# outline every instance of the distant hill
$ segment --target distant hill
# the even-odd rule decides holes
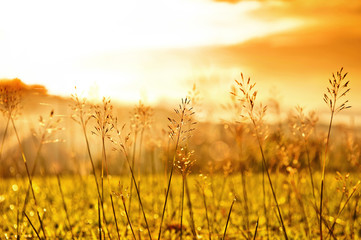
[[[19,79],[17,78],[13,78],[15,79],[0,79],[0,88],[15,88],[21,91],[26,94],[27,93],[29,93],[34,94],[34,93],[46,95],[48,92],[48,91],[45,86],[37,84],[32,85],[28,85],[23,82]]]

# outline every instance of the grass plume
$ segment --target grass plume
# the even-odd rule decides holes
[[[252,83],[249,77],[246,82],[242,73],[241,76],[241,81],[235,81],[241,93],[241,96],[238,96],[243,108],[246,112],[246,115],[242,115],[247,118],[252,122],[257,140],[258,144],[262,157],[263,166],[265,169],[274,200],[277,208],[278,216],[280,220],[284,235],[285,239],[287,240],[288,238],[285,225],[283,219],[276,195],[271,178],[269,171],[268,164],[265,158],[263,147],[262,145],[264,140],[267,138],[267,134],[264,132],[263,123],[263,118],[266,112],[267,108],[266,106],[263,107],[261,103],[257,112],[256,107],[256,102],[257,92],[254,88],[256,83]],[[231,92],[234,96],[237,93]]]
[[[327,91],[324,95],[323,99],[329,108],[330,112],[330,118],[327,136],[325,146],[325,150],[322,163],[321,181],[320,194],[320,201],[319,210],[320,218],[319,222],[320,232],[320,239],[323,239],[322,221],[323,207],[323,202],[325,183],[325,176],[326,162],[328,155],[330,138],[332,125],[335,113],[337,113],[352,106],[348,105],[348,100],[344,101],[342,104],[338,104],[339,100],[347,94],[350,90],[349,86],[349,81],[346,81],[345,79],[348,73],[342,74],[343,68],[341,68],[339,72],[338,70],[335,76],[334,72],[332,75],[332,79],[329,79],[329,87],[327,87]]]

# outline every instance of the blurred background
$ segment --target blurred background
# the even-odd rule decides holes
[[[149,145],[141,160],[149,165],[143,171],[161,171],[162,148],[167,148],[167,118],[173,114],[173,110],[195,83],[200,94],[200,100],[196,109],[197,129],[194,133],[193,143],[197,156],[197,168],[208,166],[209,162],[221,166],[230,160],[235,168],[244,168],[256,158],[250,149],[254,148],[254,138],[245,123],[241,140],[246,147],[239,149],[230,129],[239,120],[237,112],[226,107],[231,101],[229,92],[241,73],[257,82],[258,99],[270,107],[265,121],[270,124],[270,145],[279,142],[277,131],[288,129],[288,117],[296,105],[304,106],[306,111],[315,110],[318,119],[316,142],[322,141],[326,123],[329,115],[328,109],[322,98],[332,74],[344,67],[351,89],[348,96],[352,108],[339,114],[335,119],[338,125],[333,133],[338,155],[348,150],[344,145],[350,131],[357,140],[361,108],[361,54],[361,1],[352,0],[345,3],[339,0],[326,1],[277,1],[271,0],[241,1],[181,0],[169,1],[156,0],[152,1],[108,1],[104,3],[89,1],[64,1],[57,3],[45,1],[9,1],[0,3],[0,75],[1,83],[14,80],[23,89],[22,110],[16,121],[30,162],[35,158],[38,141],[34,134],[39,128],[39,116],[48,117],[52,109],[59,120],[59,129],[41,151],[43,169],[60,169],[71,172],[88,173],[89,167],[81,127],[71,120],[70,97],[75,88],[92,103],[98,103],[103,96],[111,98],[120,121],[128,124],[134,107],[140,100],[153,108],[153,128],[148,134]],[[6,176],[24,171],[20,162],[15,166],[12,161],[19,158],[15,134],[10,130],[2,154],[1,175]],[[100,159],[100,151],[97,137],[91,134],[91,126],[89,132],[95,156]],[[314,160],[319,160],[321,147],[314,143],[312,152]],[[1,137],[5,130],[6,118],[1,115],[0,126]],[[111,152],[112,164],[118,164],[119,153]],[[281,163],[280,156],[269,155],[275,166]],[[334,161],[334,167],[351,167]],[[241,150],[242,158],[230,153]],[[116,167],[114,171],[121,174],[123,167]],[[159,160],[152,163],[150,155]],[[280,151],[292,151],[278,146]],[[316,168],[320,162],[314,161]]]

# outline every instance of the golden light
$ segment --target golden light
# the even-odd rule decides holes
[[[88,93],[90,86],[99,86],[99,95],[110,96],[120,101],[136,102],[141,97],[146,97],[151,103],[163,98],[175,96],[168,86],[174,86],[179,90],[188,89],[184,82],[189,81],[189,77],[204,70],[194,69],[187,56],[173,56],[172,50],[199,48],[207,46],[222,46],[239,43],[257,37],[294,28],[304,24],[301,20],[289,17],[271,21],[256,18],[249,14],[262,7],[262,2],[248,1],[232,4],[201,0],[191,1],[107,1],[102,3],[93,1],[64,1],[56,3],[45,1],[24,1],[16,2],[10,1],[1,3],[0,28],[0,78],[12,78],[17,77],[29,84],[37,83],[45,85],[51,94],[69,95],[75,86]],[[159,51],[163,55],[159,59]]]

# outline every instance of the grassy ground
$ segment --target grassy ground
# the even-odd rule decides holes
[[[205,191],[206,202],[212,239],[222,239],[230,207],[235,195],[237,200],[232,210],[227,230],[227,239],[242,239],[253,238],[258,218],[259,224],[257,231],[257,239],[276,239],[282,238],[282,233],[271,194],[267,187],[266,200],[267,214],[269,226],[267,231],[265,214],[263,208],[262,183],[262,174],[246,174],[247,203],[244,198],[242,180],[240,175],[231,175],[226,178],[222,175],[208,176]],[[290,239],[299,239],[312,238],[318,238],[318,223],[310,184],[307,176],[274,174],[272,176]],[[76,239],[96,239],[98,235],[98,221],[97,196],[92,177],[65,176],[60,178],[70,223]],[[27,179],[13,179],[1,180],[0,207],[0,226],[1,238],[15,239],[18,230],[22,239],[36,238],[36,234],[25,217],[21,216],[27,185]],[[34,188],[47,237],[53,239],[71,239],[71,233],[64,208],[61,195],[56,177],[34,178]],[[142,199],[153,239],[157,237],[166,186],[164,174],[154,176],[143,176],[140,185]],[[179,239],[181,178],[178,176],[173,179],[171,195],[163,226],[163,239]],[[188,179],[188,183],[192,207],[195,229],[198,239],[210,239],[201,188],[194,183],[202,179],[196,175],[191,175]],[[336,222],[334,234],[338,239],[347,239],[360,236],[357,230],[361,226],[357,216],[353,217],[358,196],[350,200],[346,208],[338,218]],[[339,209],[345,202],[346,198],[342,193],[342,182],[335,179],[334,175],[329,174],[326,179],[330,188],[340,190],[326,191],[325,196],[325,218],[330,228]],[[139,210],[139,206],[134,194],[129,214],[137,238],[148,239],[143,219]],[[114,197],[115,208],[120,235],[122,239],[133,239],[120,197]],[[187,239],[193,239],[192,224],[188,203],[186,199],[185,203],[183,225],[183,236]],[[109,196],[104,205],[109,230],[112,238],[116,238],[117,234]],[[40,225],[37,218],[33,200],[29,200],[26,212],[41,237]],[[111,177],[112,191],[119,192],[119,182],[125,186],[129,186],[129,177]],[[297,189],[293,189],[292,184],[293,179],[297,185]],[[127,208],[129,199],[127,196],[126,201]],[[316,190],[316,198],[320,194]],[[299,199],[298,192],[302,193]],[[248,208],[248,215],[246,208],[246,203]],[[107,189],[105,196],[109,193]]]

